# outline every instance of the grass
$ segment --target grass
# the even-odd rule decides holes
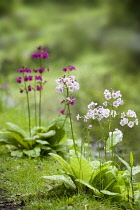
[[[82,192],[77,193],[77,192],[70,194],[61,191],[61,186],[56,183],[51,181],[47,181],[40,177],[44,175],[51,175],[56,173],[60,168],[59,164],[55,161],[49,157],[41,157],[36,159],[22,158],[16,158],[10,157],[5,149],[1,148],[1,157],[0,155],[1,169],[0,168],[1,176],[0,187],[4,190],[8,191],[8,197],[15,201],[24,201],[25,205],[23,209],[26,210],[39,210],[37,209],[43,210],[47,209],[48,210],[67,210],[71,209],[76,210],[84,210],[89,209],[87,210],[93,209],[97,210],[101,209],[104,210],[111,209],[109,210],[122,209],[117,206],[110,204],[109,200],[97,201],[93,195]],[[47,190],[50,188],[52,188],[58,185],[58,190],[54,191],[50,197]]]

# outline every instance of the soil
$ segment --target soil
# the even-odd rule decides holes
[[[6,196],[8,195],[8,192],[7,191],[0,188],[0,210],[22,210],[24,206],[24,205],[23,201],[16,201],[17,199],[10,197]]]

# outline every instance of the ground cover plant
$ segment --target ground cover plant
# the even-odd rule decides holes
[[[60,115],[50,124],[46,126],[42,126],[42,111],[41,107],[42,101],[42,90],[43,92],[45,82],[42,76],[46,69],[42,66],[42,60],[47,59],[49,54],[45,48],[40,46],[37,48],[38,52],[32,54],[33,59],[38,59],[40,64],[38,69],[23,68],[18,70],[18,73],[22,74],[22,76],[18,76],[16,80],[21,85],[20,90],[20,94],[26,93],[28,116],[28,131],[25,131],[18,126],[12,123],[7,123],[9,127],[3,131],[0,132],[0,142],[2,146],[7,145],[11,152],[11,156],[23,157],[23,155],[36,158],[40,156],[47,155],[44,159],[48,162],[51,156],[60,163],[58,174],[52,172],[48,175],[48,171],[43,171],[37,178],[41,184],[45,183],[44,179],[53,180],[47,184],[49,190],[47,193],[48,199],[50,195],[61,196],[65,191],[65,195],[71,196],[78,194],[82,195],[83,191],[85,196],[92,196],[93,201],[97,200],[106,201],[106,199],[114,204],[118,204],[118,208],[131,209],[135,209],[139,207],[140,193],[140,183],[135,180],[134,176],[140,172],[140,166],[134,166],[133,152],[130,152],[130,157],[128,162],[122,157],[118,156],[116,148],[118,144],[124,142],[123,133],[119,129],[115,127],[115,120],[120,117],[120,126],[127,126],[131,129],[138,124],[137,114],[132,110],[129,110],[125,112],[119,113],[118,107],[122,106],[124,102],[120,91],[116,91],[112,89],[104,91],[105,100],[102,105],[92,102],[87,106],[88,110],[84,116],[76,115],[77,120],[83,119],[86,124],[87,136],[81,140],[80,148],[78,148],[78,141],[75,137],[71,108],[75,105],[76,99],[73,95],[75,91],[79,90],[80,86],[75,77],[70,74],[76,70],[75,66],[70,65],[62,69],[63,75],[56,80],[57,85],[56,92],[62,95],[61,105],[64,106],[60,111]],[[98,150],[98,157],[95,158],[90,145],[90,138],[89,133],[94,126],[95,120],[99,123],[101,135],[101,139],[97,143],[103,142],[104,152],[102,155]],[[34,101],[34,109],[33,113],[35,127],[32,127],[30,97],[31,92],[33,93]],[[71,151],[63,158],[60,153],[65,153],[66,149]],[[72,142],[71,149],[66,142],[69,137]],[[90,209],[90,204],[85,204],[84,209]],[[93,124],[88,124],[88,120],[93,120]],[[73,209],[73,205],[69,207],[65,209]],[[64,183],[61,185],[57,185],[57,183]],[[124,151],[125,144],[122,145]],[[46,206],[41,206],[42,210]],[[31,193],[31,197],[35,197]],[[27,195],[28,200],[30,196]],[[37,92],[38,96],[38,101],[37,98]]]

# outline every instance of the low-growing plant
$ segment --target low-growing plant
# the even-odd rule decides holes
[[[69,122],[64,122],[66,121],[65,116],[61,115],[54,120],[46,127],[34,127],[31,131],[31,136],[29,136],[28,132],[26,132],[18,126],[12,123],[8,123],[6,124],[10,127],[2,131],[0,131],[0,145],[6,145],[11,152],[11,155],[14,156],[23,157],[21,156],[26,155],[32,157],[37,157],[41,155],[45,155],[51,152],[64,154],[66,150],[66,146],[64,143],[67,138],[67,132],[69,129]]]
[[[72,190],[87,189],[91,192],[93,192],[94,196],[101,198],[108,198],[115,202],[119,202],[123,205],[127,205],[131,207],[137,205],[140,198],[140,192],[139,194],[140,187],[140,183],[137,183],[134,179],[134,175],[140,172],[140,166],[131,166],[125,161],[122,158],[118,157],[121,162],[126,166],[126,170],[120,170],[113,161],[108,161],[103,163],[99,160],[95,159],[96,160],[90,161],[86,160],[84,156],[79,153],[76,153],[72,150],[71,150],[69,162],[65,161],[62,157],[56,154],[50,153],[53,158],[59,162],[63,170],[64,171],[59,171],[58,175],[47,176],[43,176],[43,178],[57,181],[63,183],[68,190]]]

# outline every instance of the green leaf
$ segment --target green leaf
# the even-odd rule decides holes
[[[120,142],[120,134],[118,133],[116,134],[112,134],[111,137],[110,135],[106,141],[106,152],[109,152],[107,153],[112,152],[113,147]]]
[[[11,129],[9,130],[17,133],[23,137],[26,137],[27,135],[27,133],[22,129],[18,126],[12,123],[8,122],[6,123]]]
[[[7,144],[7,140],[5,139],[0,139],[0,145],[6,145]]]
[[[38,134],[39,133],[45,133],[46,131],[46,127],[41,127],[43,126],[39,127],[37,126],[33,128],[32,127],[31,132],[32,136],[34,136]]]
[[[67,177],[63,175],[54,175],[50,176],[43,176],[43,178],[50,179],[51,180],[58,181],[63,183],[70,188],[75,190],[76,188],[76,186],[70,177]]]
[[[87,161],[83,156],[81,157],[74,156],[70,158],[70,165],[75,175],[78,179],[80,179],[88,181],[90,180],[93,172],[92,166],[91,166],[90,162]]]
[[[52,145],[56,145],[61,144],[65,141],[67,136],[66,135],[66,134],[68,130],[68,126],[70,129],[68,121],[66,118],[66,116],[61,115],[59,116],[54,120],[51,123],[46,129],[46,131],[55,130],[56,132],[56,134],[48,139],[47,139],[51,146]]]
[[[134,160],[132,150],[130,153],[130,167],[132,168],[134,164]]]
[[[98,196],[102,196],[102,195],[99,191],[99,190],[94,187],[86,181],[81,179],[76,179],[76,181],[84,185],[93,190],[94,194]]]
[[[9,131],[5,131],[5,132],[0,131],[0,138],[3,139],[3,138],[6,139],[7,137],[7,142],[8,144],[12,144],[16,146],[17,147],[19,147],[19,145],[24,148],[27,148],[28,150],[29,146],[26,142],[25,142],[23,137],[17,133],[13,131],[14,132]]]
[[[11,154],[11,156],[18,157],[22,157],[23,156],[23,152],[19,150],[15,150],[17,151],[12,151]]]
[[[92,161],[90,163],[93,169],[94,170],[98,169],[100,166],[100,161],[96,160]]]
[[[48,144],[46,145],[50,144],[46,141],[40,140],[36,140],[36,142],[40,144],[44,145]]]
[[[97,165],[98,163],[98,165],[95,170],[95,168],[92,169],[94,169],[93,172],[93,173],[90,180],[91,183],[95,181],[93,180],[98,176],[102,176],[100,174],[104,175],[102,174],[106,173],[106,170],[110,168],[109,167],[114,163],[112,161],[108,161],[103,164],[100,162],[100,166],[99,163],[96,162]],[[95,161],[93,161],[91,165],[93,165],[93,162]]]
[[[36,140],[37,136],[33,136],[35,137],[28,137],[24,139],[30,146],[32,149],[34,144],[35,145],[36,144]]]
[[[131,168],[129,164],[124,160],[120,157],[118,156],[117,156],[120,161],[125,165],[129,172],[131,172]]]
[[[135,174],[140,173],[140,166],[133,166],[132,169],[132,175],[137,175]]]
[[[100,192],[107,195],[119,195],[119,193],[111,192],[107,190],[101,190]]]
[[[27,155],[28,156],[32,157],[36,157],[40,156],[41,148],[39,147],[35,147],[34,149],[30,150],[23,150],[23,153]]]
[[[56,131],[55,130],[51,130],[45,133],[38,133],[39,137],[43,137],[43,140],[45,138],[49,138],[55,135],[56,133]]]
[[[53,153],[49,153],[52,157],[56,159],[67,173],[73,175],[74,175],[71,167],[62,157],[58,155]]]

